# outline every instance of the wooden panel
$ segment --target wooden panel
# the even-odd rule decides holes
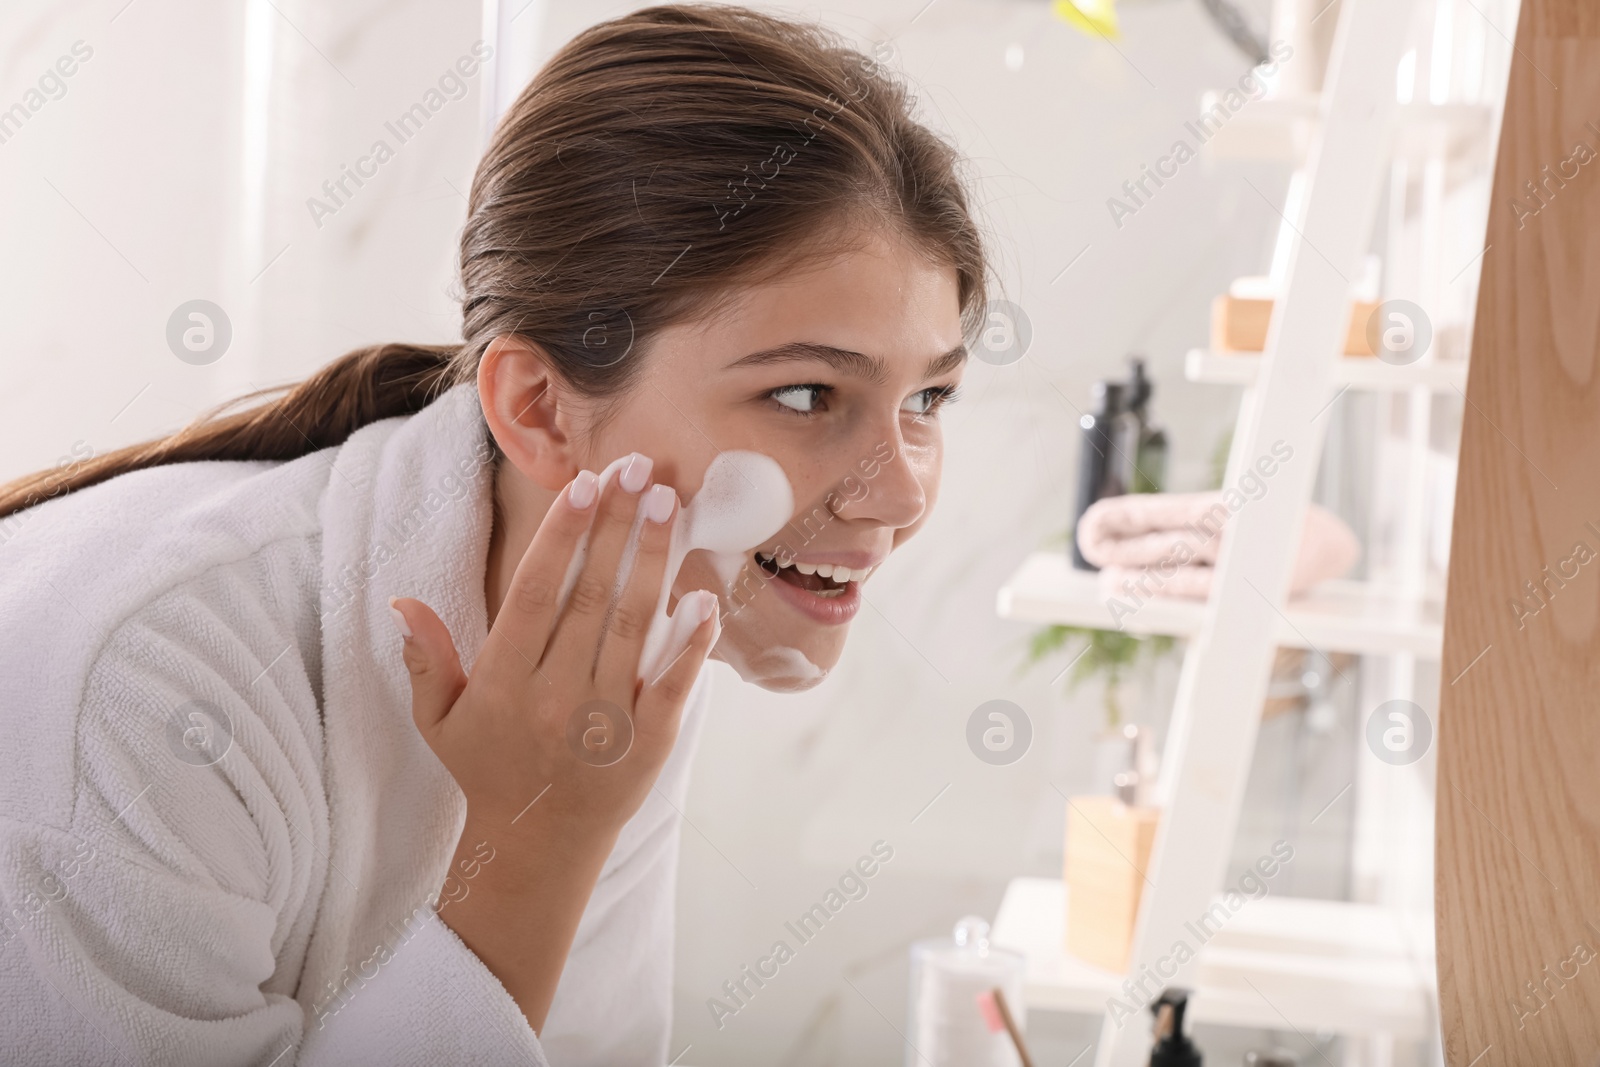
[[[1517,33],[1491,203],[1464,423],[1445,628],[1439,738],[1436,897],[1441,1018],[1448,1064],[1461,1065],[1593,1065],[1600,1054],[1600,561],[1600,159],[1600,22],[1600,5],[1572,0],[1524,0]]]

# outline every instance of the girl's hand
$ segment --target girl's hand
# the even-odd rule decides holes
[[[650,460],[638,455],[602,492],[594,473],[581,472],[551,506],[518,567],[470,677],[465,675],[447,629],[432,611],[416,600],[391,601],[401,620],[416,726],[467,797],[467,815],[438,915],[501,982],[536,1031],[542,1029],[580,919],[620,829],[644,801],[677,738],[683,704],[719,632],[716,596],[701,590],[681,597],[676,610],[702,616],[685,649],[655,678],[637,679],[643,643],[657,607],[678,500],[670,486],[648,487]],[[565,577],[587,534],[587,549],[569,598],[561,600]],[[640,516],[637,555],[627,570],[626,548],[636,516]]]
[[[671,530],[681,508],[670,486],[649,484],[650,460],[638,454],[602,491],[595,474],[583,470],[556,498],[524,554],[470,677],[464,674],[447,628],[427,606],[416,600],[393,601],[413,635],[404,642],[404,658],[411,676],[415,725],[462,789],[473,821],[510,827],[537,797],[548,819],[557,815],[576,832],[613,834],[638,810],[675,743],[685,700],[717,635],[716,598],[704,591],[683,597],[676,610],[702,613],[687,648],[655,678],[637,681],[641,651],[659,599]],[[615,590],[636,516],[640,518],[637,555],[623,588]],[[587,553],[566,603],[557,603],[564,579],[587,534]]]

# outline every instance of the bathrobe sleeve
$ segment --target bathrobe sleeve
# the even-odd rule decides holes
[[[219,622],[205,605],[215,599],[170,596],[113,629],[81,683],[63,685],[77,701],[42,699],[34,713],[60,724],[60,745],[39,743],[37,802],[0,812],[0,993],[8,1018],[0,1030],[0,1063],[89,1065],[290,1065],[483,1063],[547,1065],[538,1040],[502,985],[430,909],[334,1012],[304,978],[326,879],[340,877],[341,856],[331,854],[312,669],[318,649],[308,637],[268,632],[276,625],[267,612]],[[57,758],[77,768],[71,776],[52,773]]]

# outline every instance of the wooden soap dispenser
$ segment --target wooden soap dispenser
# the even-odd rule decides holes
[[[1127,969],[1142,890],[1153,846],[1160,810],[1152,805],[1154,789],[1154,761],[1149,730],[1130,724],[1122,731],[1129,745],[1128,766],[1115,776],[1115,795],[1088,795],[1069,798],[1066,818],[1064,876],[1066,890],[1065,951],[1100,968],[1120,973]]]

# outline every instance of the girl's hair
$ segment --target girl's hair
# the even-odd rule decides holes
[[[126,472],[161,464],[201,460],[286,460],[337,444],[368,422],[418,412],[445,388],[474,379],[481,353],[496,336],[517,334],[540,346],[561,378],[581,395],[600,400],[622,393],[638,370],[640,353],[662,328],[706,312],[738,290],[804,258],[845,250],[872,226],[886,226],[931,260],[956,270],[963,327],[970,338],[982,318],[987,266],[953,148],[913,118],[911,94],[886,66],[822,29],[731,6],[687,4],[652,7],[591,27],[563,47],[535,77],[500,121],[474,178],[460,252],[464,344],[448,346],[391,343],[352,351],[297,385],[249,394],[169,436],[36,474],[0,488],[0,517]]]

